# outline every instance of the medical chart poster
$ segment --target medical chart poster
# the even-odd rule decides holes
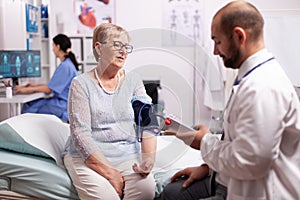
[[[115,19],[115,0],[73,0],[73,9],[74,11],[77,28],[77,33],[80,34],[88,35],[92,35],[93,31],[94,28],[98,25],[105,22],[114,23]]]
[[[194,44],[194,41],[203,41],[203,30],[204,4],[203,0],[163,0],[162,12],[163,20],[162,25],[163,29],[170,30],[163,34],[163,41],[166,46],[170,45],[179,46],[190,46]]]

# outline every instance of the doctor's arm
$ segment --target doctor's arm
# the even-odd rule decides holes
[[[181,133],[175,133],[176,137],[183,141],[185,144],[197,150],[200,150],[202,138],[208,133],[209,133],[209,129],[205,126],[203,125],[197,125],[196,127],[197,131],[192,131]]]
[[[204,136],[201,147],[202,158],[213,170],[236,179],[245,180],[254,180],[264,177],[269,171],[271,165],[275,158],[278,157],[281,138],[282,128],[281,124],[284,117],[284,105],[280,105],[281,102],[289,102],[285,99],[283,100],[278,98],[286,98],[275,93],[267,88],[260,87],[260,90],[254,90],[247,88],[247,91],[240,91],[244,95],[236,96],[235,101],[238,102],[231,113],[234,118],[231,119],[231,124],[226,124],[228,128],[223,141],[217,143],[212,150],[203,151],[202,147],[211,142],[211,138]],[[251,104],[249,101],[249,96],[251,96]]]

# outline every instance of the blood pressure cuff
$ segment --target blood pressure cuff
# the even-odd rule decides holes
[[[132,102],[132,106],[134,111],[135,123],[139,126],[144,127],[149,126],[153,127],[154,126],[158,127],[158,122],[156,116],[155,108],[154,108],[153,104],[145,103],[139,100],[135,100]]]

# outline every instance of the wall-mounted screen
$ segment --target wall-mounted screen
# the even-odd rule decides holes
[[[14,84],[18,84],[18,78],[25,77],[41,77],[41,62],[40,51],[38,50],[0,50],[0,78],[12,78],[14,83]]]

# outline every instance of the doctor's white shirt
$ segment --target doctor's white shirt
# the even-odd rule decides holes
[[[241,81],[233,87],[233,93],[226,107],[224,119],[224,127],[225,135],[224,140],[220,141],[218,135],[206,134],[203,138],[201,144],[201,152],[203,159],[213,170],[217,172],[217,181],[222,184],[228,187],[228,194],[227,199],[234,200],[293,200],[300,199],[300,107],[299,100],[292,84],[276,59],[272,59],[273,56],[265,49],[256,53],[247,59],[239,68],[237,80]]]

